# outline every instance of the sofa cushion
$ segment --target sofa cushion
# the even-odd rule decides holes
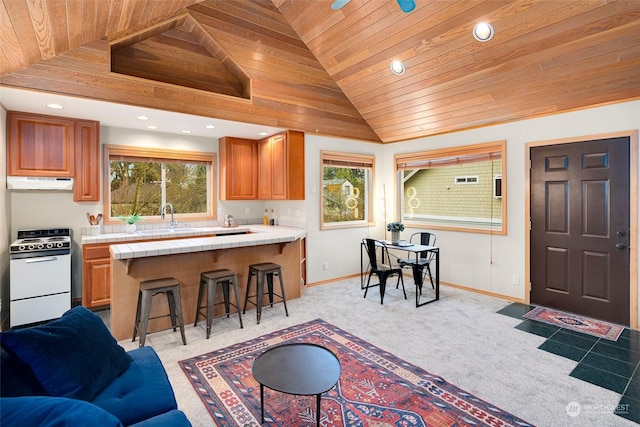
[[[66,398],[36,396],[26,397],[0,398],[0,424],[4,427],[25,427],[29,426],[48,427],[66,427],[89,426],[112,427],[121,427],[122,425],[117,418],[93,404],[84,401]]]
[[[178,410],[173,410],[153,417],[131,426],[129,427],[190,427],[191,425],[184,413]]]
[[[133,424],[154,416],[178,408],[174,395],[173,390],[161,361],[152,347],[143,347],[127,352],[134,359],[129,368],[125,371],[94,398],[92,402],[119,418],[122,423],[126,426]]]
[[[79,305],[63,314],[61,318],[43,325],[0,333],[0,340],[3,347],[28,365],[35,376],[49,394],[53,396],[75,398],[89,401],[110,383],[131,364],[131,357],[117,343],[101,319],[95,314]]]
[[[0,397],[13,397],[43,395],[48,395],[30,370],[30,368],[17,358],[11,355],[0,347]]]

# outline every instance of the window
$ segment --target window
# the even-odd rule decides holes
[[[139,214],[147,221],[160,220],[161,207],[167,202],[173,206],[175,219],[214,219],[216,194],[215,189],[215,154],[178,151],[109,145],[105,145],[104,151],[105,167],[104,202],[107,221],[116,220],[119,215]]]
[[[399,216],[406,225],[419,228],[446,229],[485,233],[506,234],[506,199],[505,195],[506,157],[506,141],[497,142],[398,155],[394,156],[397,180]]]
[[[321,196],[321,214],[322,218],[321,229],[361,226],[368,226],[372,221],[372,196],[374,165],[374,155],[353,154],[325,151],[321,151],[321,181],[323,185]]]

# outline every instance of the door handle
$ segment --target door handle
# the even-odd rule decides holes
[[[617,243],[616,246],[616,248],[622,250],[626,248],[626,245],[623,243]]]
[[[625,236],[625,232],[623,231],[618,231],[617,230],[616,235],[620,237],[624,237]]]

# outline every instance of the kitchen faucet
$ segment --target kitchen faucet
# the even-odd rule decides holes
[[[161,218],[164,219],[165,217],[166,209],[167,205],[170,209],[170,213],[171,217],[169,225],[169,228],[172,230],[176,229],[177,223],[174,219],[174,209],[172,204],[170,203],[166,203],[162,205],[161,210]]]

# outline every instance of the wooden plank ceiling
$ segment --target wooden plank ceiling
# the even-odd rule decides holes
[[[403,14],[394,0],[352,0],[339,10],[331,10],[331,0],[3,0],[0,4],[0,85],[36,90],[341,137],[388,143],[616,102],[640,98],[640,1],[615,1],[526,0],[517,1],[487,0],[452,1],[416,0],[416,10]],[[492,40],[484,44],[474,40],[471,30],[477,21],[489,21],[497,32]],[[395,59],[403,60],[408,69],[401,77],[390,73],[389,62]]]

